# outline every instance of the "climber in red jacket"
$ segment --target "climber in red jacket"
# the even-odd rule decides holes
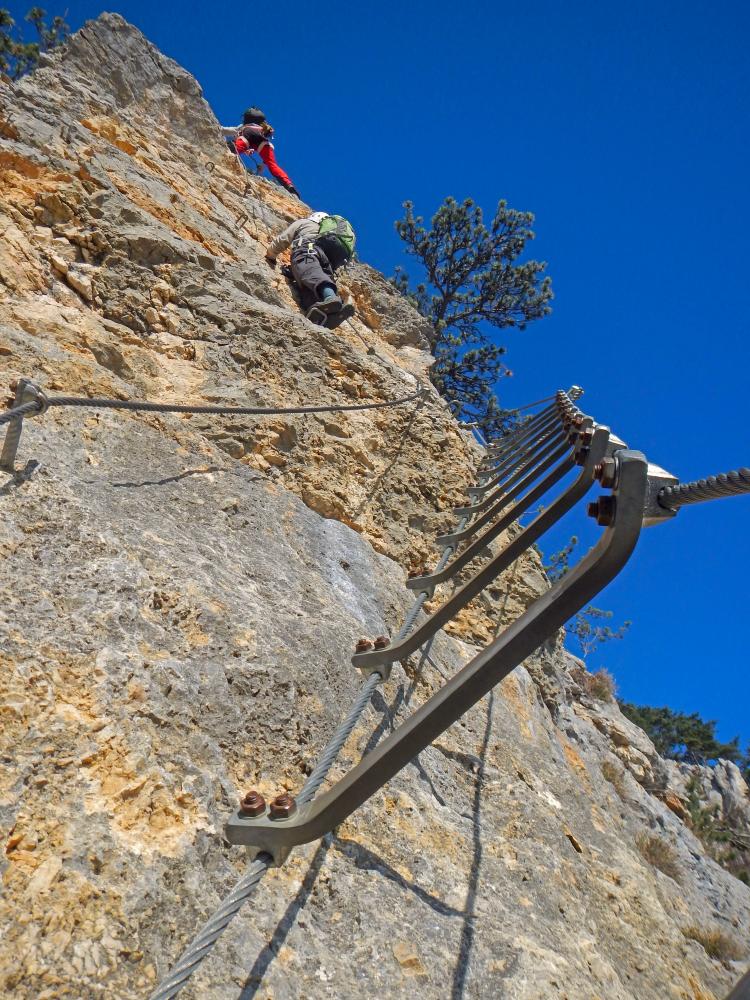
[[[289,177],[276,162],[273,144],[270,140],[273,135],[273,129],[267,121],[262,111],[254,106],[244,112],[242,125],[228,128],[222,126],[222,131],[231,150],[238,154],[252,154],[257,152],[271,174],[285,189],[299,198],[300,196]]]

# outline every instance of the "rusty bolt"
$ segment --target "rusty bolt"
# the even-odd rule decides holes
[[[386,648],[390,645],[390,637],[382,635],[376,638],[374,642],[374,648],[378,650]]]
[[[373,645],[372,641],[366,638],[362,638],[357,641],[355,649],[355,653],[361,653],[366,652],[372,649]]]
[[[270,805],[269,815],[271,819],[281,819],[290,817],[296,811],[296,803],[294,798],[286,792],[284,792],[273,799]]]
[[[603,463],[599,462],[594,466],[593,473],[595,479],[600,481],[603,471]]]
[[[250,790],[241,801],[239,810],[241,815],[251,817],[256,817],[263,814],[266,808],[265,800],[261,794],[255,790]]]
[[[616,503],[615,497],[611,495],[601,495],[597,501],[589,503],[587,510],[588,516],[595,518],[599,526],[607,526],[611,525],[615,517]]]
[[[581,444],[585,446],[590,444],[593,438],[593,432],[590,428],[581,432],[580,436],[580,440]]]
[[[583,413],[578,412],[573,419],[574,426],[581,427],[585,418]]]

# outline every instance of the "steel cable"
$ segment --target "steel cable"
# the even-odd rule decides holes
[[[272,863],[271,855],[262,853],[252,862],[247,872],[204,925],[196,937],[181,955],[169,973],[151,995],[150,1000],[170,1000],[179,993],[198,966],[202,963],[234,916],[250,896]]]
[[[23,417],[40,412],[42,405],[39,401],[34,400],[0,413],[0,425],[8,423],[15,419],[23,418]]]
[[[249,897],[272,863],[272,857],[261,853],[251,865],[248,872],[224,901],[181,955],[167,976],[151,996],[149,1000],[170,1000],[177,995],[209,953],[234,916]],[[315,797],[349,736],[370,702],[374,690],[383,679],[379,672],[373,672],[362,685],[348,715],[337,728],[296,798],[298,807],[307,804]],[[415,601],[394,641],[399,642],[411,632],[420,609],[429,595],[429,591],[421,591]],[[454,549],[454,546],[446,546],[434,572],[442,571]],[[468,520],[465,516],[460,522],[458,530],[462,530]],[[431,637],[425,648],[430,646],[435,637]]]
[[[104,408],[134,411],[166,412],[209,414],[266,415],[316,413],[347,411],[358,411],[403,405],[421,397],[424,391],[421,387],[418,391],[397,399],[372,403],[287,407],[235,407],[212,405],[184,404],[166,404],[144,401],[121,400],[93,397],[53,396],[48,398],[48,406],[58,406]],[[39,403],[25,404],[38,409]]]
[[[375,689],[382,679],[381,675],[376,672],[369,676],[363,684],[357,697],[348,715],[339,726],[323,752],[318,763],[305,782],[300,792],[296,798],[298,805],[308,803],[314,798],[338,755],[362,714],[369,703]]]
[[[151,996],[149,1000],[170,1000],[177,995],[211,951],[215,943],[273,863],[271,855],[261,853],[252,863],[248,871],[203,927],[196,937],[183,952],[169,973]],[[315,797],[347,740],[369,703],[375,689],[383,679],[381,673],[373,672],[364,682],[347,716],[338,726],[296,798],[298,807],[306,805]],[[419,612],[429,595],[429,591],[420,591],[395,638],[394,643],[402,641],[412,630]],[[442,572],[456,547],[454,543],[444,548],[434,572]],[[422,649],[422,663],[435,639],[433,635]],[[469,522],[469,516],[463,516],[456,530],[463,530]],[[413,399],[421,395],[421,391],[408,398]],[[480,478],[480,483],[488,479],[486,475]],[[48,402],[54,406],[55,397]]]
[[[673,486],[665,487],[659,492],[658,498],[660,506],[673,509],[681,506],[730,496],[750,493],[750,468],[743,467],[738,470],[734,470],[687,483],[679,483]]]

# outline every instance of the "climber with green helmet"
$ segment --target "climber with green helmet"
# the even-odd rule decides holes
[[[351,303],[342,303],[333,273],[352,258],[356,236],[348,221],[339,216],[331,216],[324,212],[313,212],[309,217],[294,221],[273,240],[266,253],[266,259],[271,266],[275,266],[277,256],[291,246],[291,274],[298,290],[306,317],[318,325],[333,328],[354,315],[355,309]]]
[[[272,175],[287,191],[299,198],[300,196],[289,177],[276,162],[273,142],[270,141],[274,133],[263,112],[258,107],[250,107],[243,113],[243,124],[235,127],[222,127],[222,132],[231,151],[237,154],[250,154],[257,153]]]

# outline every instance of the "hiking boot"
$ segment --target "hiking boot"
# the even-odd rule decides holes
[[[340,311],[329,315],[327,325],[329,329],[334,329],[347,320],[352,318],[355,314],[356,310],[354,305],[350,303],[346,303]]]
[[[295,196],[301,200],[301,196],[297,190],[293,185],[290,185],[285,188],[289,193]]]
[[[334,296],[318,302],[314,305],[322,311],[327,314],[340,312],[343,307],[343,303],[340,297]]]
[[[316,325],[325,327],[327,324],[328,315],[319,308],[319,304],[314,304],[306,311],[306,318]]]

